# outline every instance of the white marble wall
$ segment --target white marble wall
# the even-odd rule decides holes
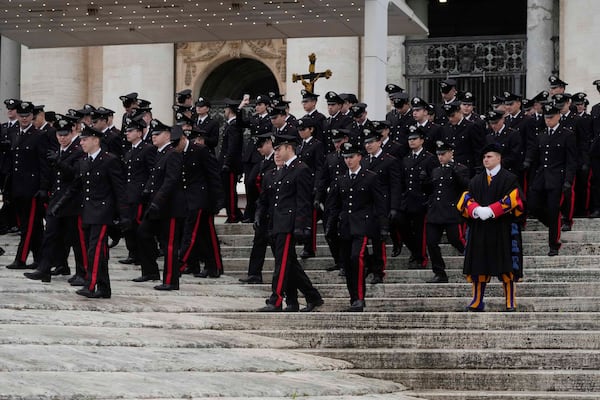
[[[87,48],[29,49],[22,45],[21,52],[21,99],[30,101],[36,104],[44,104],[46,110],[52,110],[63,114],[68,108],[79,107],[87,102],[87,82],[88,78],[86,58],[87,54]]]
[[[580,91],[587,92],[591,105],[600,102],[600,96],[592,84],[593,80],[600,79],[600,52],[597,45],[600,40],[600,25],[596,19],[600,13],[600,1],[594,0],[560,0],[560,77],[569,84],[567,88],[568,92],[573,93]]]
[[[151,44],[143,45],[106,46],[103,49],[103,80],[102,93],[104,105],[119,112],[115,116],[115,124],[119,126],[122,113],[122,106],[118,96],[132,92],[139,92],[139,97],[152,102],[153,116],[168,124],[173,123],[173,113],[171,107],[174,101],[174,44]]]
[[[553,6],[554,0],[527,0],[527,91],[526,96],[530,98],[534,96],[542,90],[547,89],[548,83],[547,79],[552,73],[554,58],[553,43],[551,39],[553,35]]]
[[[319,79],[315,85],[315,92],[320,95],[317,108],[326,115],[327,106],[324,97],[325,92],[332,90],[338,93],[354,93],[359,97],[359,73],[360,57],[358,37],[344,37],[340,38],[319,38],[287,39],[287,78],[286,99],[292,102],[290,106],[291,113],[301,117],[304,113],[302,108],[300,91],[304,88],[300,82],[293,83],[291,77],[293,73],[308,73],[308,55],[313,52],[317,55],[316,66],[316,73],[329,69],[334,73],[330,79]]]

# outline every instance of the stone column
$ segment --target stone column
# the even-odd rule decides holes
[[[0,121],[5,121],[6,111],[3,101],[8,98],[20,98],[20,77],[21,55],[21,45],[18,43],[6,37],[2,36],[0,40]]]
[[[387,33],[388,31],[388,0],[365,0],[365,18],[363,62],[364,68],[363,91],[363,100],[368,106],[369,118],[372,120],[384,119],[387,107],[387,100],[384,88],[387,82],[387,46],[382,46],[381,43],[387,43],[388,39]]]
[[[531,97],[539,92],[548,88],[548,78],[552,72],[554,55],[552,38],[553,34],[553,0],[527,0],[527,72],[526,79],[527,97]]]
[[[132,92],[139,92],[139,98],[151,101],[152,112],[154,117],[166,124],[171,124],[173,120],[172,106],[175,100],[174,77],[175,64],[174,51],[174,44],[150,44],[146,45],[129,45],[107,46],[103,47],[103,84],[102,88],[103,104],[116,111],[114,122],[115,126],[120,127],[123,108],[118,96]]]

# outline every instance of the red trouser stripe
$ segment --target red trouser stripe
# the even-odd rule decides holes
[[[181,272],[185,269],[187,265],[187,261],[192,250],[195,244],[200,221],[202,213],[202,209],[199,209],[196,218],[189,245],[185,252],[183,257],[182,258],[183,263],[181,267]]]
[[[288,256],[291,237],[291,234],[287,233],[283,253],[276,290],[277,298],[275,306],[280,307],[282,303],[283,299],[283,286],[286,270]]]
[[[573,219],[575,204],[575,192],[576,178],[575,178],[572,185],[570,190],[571,194],[569,213],[569,215],[567,216],[569,224],[573,225]]]
[[[466,246],[465,230],[465,226],[464,223],[459,223],[458,226],[459,235],[459,239],[463,245],[464,246]]]
[[[313,209],[312,218],[312,232],[311,230],[312,238],[312,248],[313,252],[316,252],[317,246],[317,209]]]
[[[96,284],[99,265],[101,252],[104,250],[102,246],[105,234],[106,234],[107,226],[103,225],[100,232],[96,245],[94,256],[94,262],[93,262],[91,278],[89,288],[90,291],[94,291]]]
[[[216,235],[216,231],[214,225],[214,219],[211,214],[208,218],[210,233],[211,243],[215,260],[218,272],[223,270],[223,266],[222,266],[220,254],[218,246],[218,240]]]
[[[87,248],[85,240],[85,235],[83,230],[82,221],[82,217],[79,215],[77,218],[77,228],[79,240],[79,243],[82,254],[82,260],[84,269],[87,275],[87,273],[89,264],[88,263],[88,259]]]
[[[141,224],[141,221],[143,213],[143,205],[141,204],[139,204],[137,208],[137,211],[135,219],[138,224]]]
[[[365,260],[365,255],[368,238],[365,236],[363,239],[363,241],[359,255],[358,264],[357,285],[358,285],[357,289],[358,295],[358,300],[364,300],[363,282],[364,278]]]
[[[588,173],[587,179],[586,182],[586,193],[585,208],[585,212],[588,212],[590,207],[591,194],[592,176],[593,174],[591,168]]]
[[[33,226],[35,218],[37,204],[36,197],[32,198],[32,199],[26,234],[24,243],[21,255],[21,262],[25,263],[26,262],[29,251],[30,244],[33,231]]]
[[[173,264],[174,244],[176,219],[171,217],[170,221],[168,243],[167,249],[167,253],[165,256],[167,261],[165,267],[166,267],[165,276],[166,274],[165,284],[170,285],[171,283],[173,272]]]
[[[229,176],[230,184],[229,190],[230,204],[230,212],[234,219],[238,217],[235,214],[236,210],[235,197],[234,195],[235,191],[235,177],[233,172],[229,172],[230,178]]]

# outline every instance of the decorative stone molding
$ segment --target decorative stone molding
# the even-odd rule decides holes
[[[429,77],[451,75],[503,75],[509,73],[526,73],[526,37],[512,36],[508,37],[452,38],[417,40],[409,40],[405,42],[407,58],[407,77],[425,76]]]
[[[176,48],[176,90],[181,90],[185,88],[193,88],[194,94],[198,93],[204,81],[212,71],[225,62],[233,59],[250,58],[260,61],[270,69],[277,80],[280,90],[284,90],[286,86],[286,59],[287,51],[285,39],[269,39],[267,40],[249,40],[206,42],[197,42],[177,43]]]

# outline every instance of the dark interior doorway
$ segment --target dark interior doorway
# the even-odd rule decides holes
[[[258,94],[266,94],[269,92],[279,92],[278,85],[275,77],[269,68],[264,64],[259,61],[248,58],[240,58],[227,61],[212,71],[203,84],[200,91],[201,95],[217,102],[227,97],[233,99],[241,99],[244,94],[250,94],[251,98],[255,98]]]

